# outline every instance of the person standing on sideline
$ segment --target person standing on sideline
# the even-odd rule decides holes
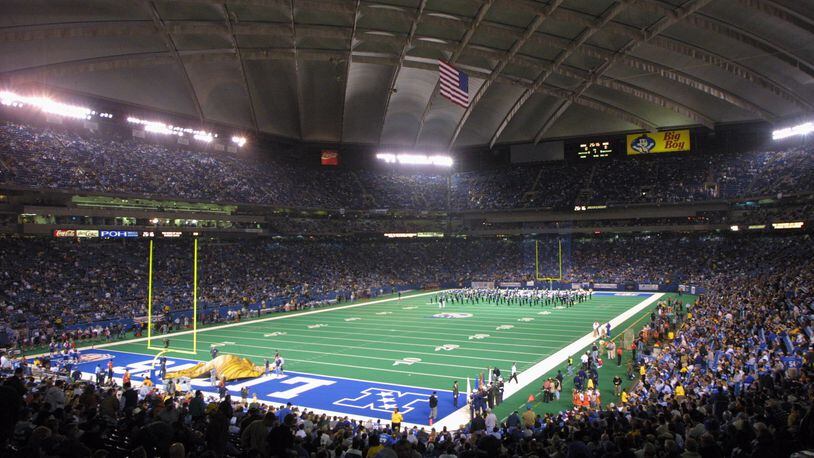
[[[264,375],[267,377],[269,375],[270,371],[270,363],[269,359],[265,359],[264,366]]]
[[[615,341],[611,340],[607,343],[606,347],[607,353],[607,357],[608,361],[610,361],[614,358],[615,354],[616,346]]]
[[[397,407],[395,407],[393,412],[391,416],[391,424],[393,431],[394,436],[398,436],[403,418],[402,414],[399,411]]]
[[[437,416],[437,409],[438,401],[435,390],[429,398],[430,416],[429,415],[430,425],[433,424]]]
[[[622,381],[621,377],[618,376],[620,375],[616,375],[613,379],[613,383],[615,392],[615,395],[618,396],[621,394],[621,389]]]
[[[453,384],[453,391],[452,389],[453,397],[453,403],[455,408],[459,408],[458,407],[459,389],[457,379]]]
[[[517,373],[516,363],[513,362],[511,369],[511,375],[508,382],[511,382],[513,379],[516,383],[520,384],[517,378],[518,371]]]
[[[593,324],[593,329],[592,336],[595,338],[599,337],[599,331],[600,323],[597,321],[596,320]]]
[[[108,380],[109,383],[113,383],[114,372],[114,368],[113,364],[112,359],[109,359],[107,364]]]

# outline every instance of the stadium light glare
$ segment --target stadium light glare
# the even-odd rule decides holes
[[[380,160],[382,160],[387,163],[395,163],[411,165],[429,165],[449,167],[453,166],[453,160],[450,156],[436,155],[409,154],[379,153],[375,156]]]
[[[814,122],[808,122],[803,124],[773,131],[772,136],[773,140],[779,140],[794,136],[802,135],[806,135],[810,133],[814,132]]]
[[[231,139],[232,143],[234,143],[239,147],[243,147],[246,143],[246,138],[241,136],[233,136]]]
[[[37,108],[46,113],[76,119],[84,119],[88,120],[95,116],[96,112],[87,107],[67,104],[55,101],[47,97],[39,96],[23,96],[10,91],[2,91],[0,94],[0,104],[18,108],[26,106],[26,105]]]
[[[211,133],[204,132],[201,132],[194,134],[193,138],[197,140],[202,141],[208,143],[212,142],[214,138]]]
[[[184,127],[171,125],[158,121],[144,120],[133,116],[129,116],[126,122],[144,126],[144,131],[164,135],[175,135],[179,137],[183,137],[188,134],[196,140],[211,144],[218,135],[208,131],[200,130],[188,127]]]

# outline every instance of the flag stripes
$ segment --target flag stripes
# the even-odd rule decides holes
[[[451,101],[465,108],[469,107],[468,84],[468,75],[465,73],[456,69],[444,61],[439,61],[440,89],[441,95],[447,98]]]

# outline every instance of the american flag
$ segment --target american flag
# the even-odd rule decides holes
[[[458,70],[444,61],[439,61],[440,85],[440,90],[441,94],[453,102],[465,108],[469,107],[468,84],[468,75],[463,72]]]

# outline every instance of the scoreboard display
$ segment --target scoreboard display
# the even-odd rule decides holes
[[[588,138],[590,139],[577,140],[569,142],[565,145],[567,160],[576,161],[583,161],[608,159],[619,154],[621,144],[618,140],[611,138]]]

